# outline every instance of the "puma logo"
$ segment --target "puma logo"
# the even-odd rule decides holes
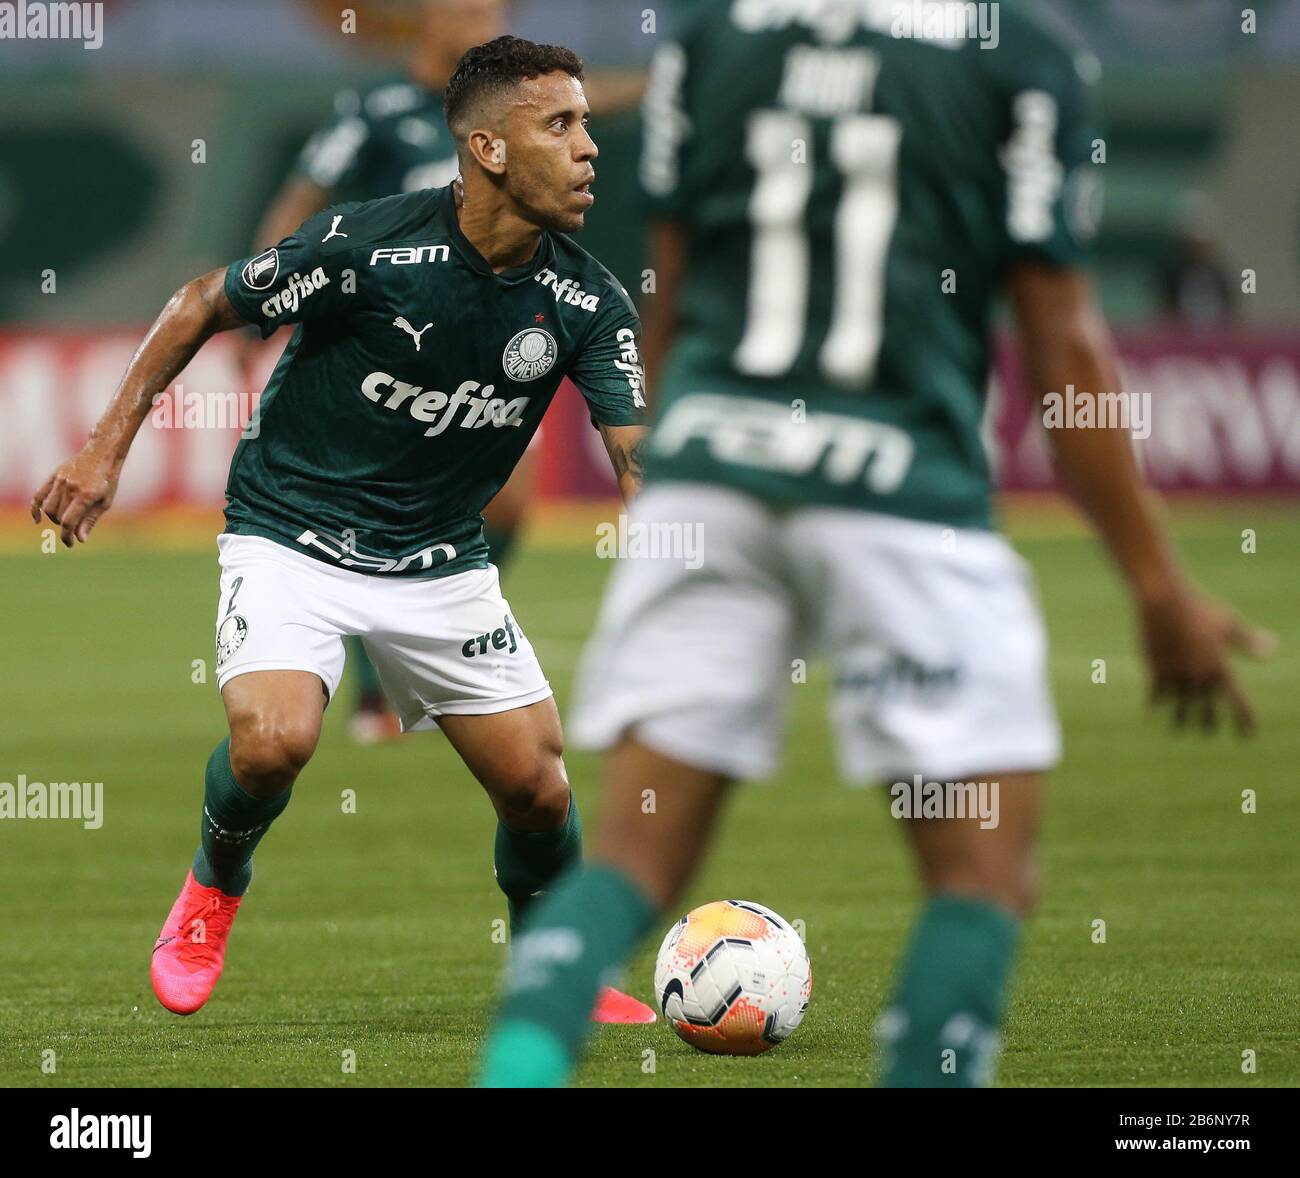
[[[343,215],[337,215],[332,218],[332,223],[329,232],[325,237],[320,240],[322,244],[334,237],[346,238],[350,235],[338,231],[338,227],[343,218]]]
[[[420,349],[422,336],[432,325],[432,323],[426,323],[423,328],[417,332],[405,318],[400,316],[393,321],[393,325],[399,327],[413,337],[417,353]]]

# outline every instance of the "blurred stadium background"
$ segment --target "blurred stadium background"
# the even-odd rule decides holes
[[[144,326],[181,281],[249,252],[256,225],[307,137],[329,115],[336,91],[400,73],[419,29],[421,0],[360,3],[355,35],[340,32],[340,5],[312,0],[209,0],[202,4],[109,0],[104,45],[92,51],[66,42],[0,41],[0,421],[0,507],[20,506],[57,460],[81,441]],[[1040,0],[1061,12],[1096,50],[1104,68],[1100,91],[1107,134],[1106,206],[1096,262],[1105,304],[1123,341],[1127,391],[1151,391],[1160,420],[1145,448],[1153,480],[1166,489],[1293,491],[1300,487],[1300,346],[1295,335],[1300,296],[1300,154],[1295,150],[1294,111],[1300,108],[1300,4],[1258,3],[1259,33],[1242,34],[1240,6],[1223,0]],[[520,36],[567,41],[598,68],[639,68],[654,46],[642,13],[653,12],[660,34],[671,29],[671,7],[630,0],[515,0],[509,23]],[[118,509],[219,503],[231,436],[175,429],[142,439],[124,478]],[[642,226],[633,215],[637,116],[599,117],[600,196],[582,240],[634,292],[641,290]],[[610,494],[603,457],[572,395],[555,406],[540,478],[542,496]],[[1007,413],[994,413],[1008,488],[1042,487],[1050,482],[1038,436],[1014,398]],[[208,393],[245,389],[228,337],[212,344],[185,376],[186,389]],[[1255,271],[1254,293],[1242,293],[1244,270]],[[264,373],[285,342],[283,333],[268,351]],[[1015,384],[1014,364],[1006,356],[1000,374]],[[202,139],[206,162],[193,163],[194,141]]]
[[[183,1027],[155,1007],[146,982],[147,949],[192,846],[203,758],[221,724],[216,691],[196,678],[195,660],[210,659],[222,485],[238,429],[143,429],[114,509],[85,552],[46,554],[25,510],[34,487],[84,440],[146,324],[183,280],[249,253],[256,224],[307,136],[328,116],[336,91],[399,73],[418,29],[420,2],[357,2],[357,33],[340,33],[340,5],[314,0],[107,0],[104,46],[0,40],[0,781],[103,778],[109,817],[98,835],[60,824],[6,823],[0,836],[0,1081],[7,1083],[339,1083],[335,1030],[373,1049],[362,1083],[464,1081],[501,956],[485,930],[502,907],[490,879],[488,811],[443,742],[420,737],[365,751],[347,747],[336,714],[287,820],[258,855],[265,918],[246,918],[219,1002]],[[1295,722],[1300,469],[1300,3],[1259,0],[1257,33],[1242,33],[1242,5],[1218,0],[1049,0],[1098,53],[1106,134],[1106,205],[1096,270],[1124,358],[1126,392],[1151,392],[1155,427],[1140,449],[1153,482],[1175,494],[1175,535],[1199,577],[1283,638],[1283,659],[1246,673],[1265,731],[1255,746],[1177,742],[1140,722],[1143,675],[1117,584],[1071,514],[1058,507],[1037,428],[1020,396],[1014,349],[1001,348],[989,434],[1009,497],[1009,528],[1039,577],[1054,646],[1053,676],[1069,740],[1047,836],[1048,891],[1028,949],[1003,1075],[1012,1084],[1300,1083],[1295,1017],[1296,867]],[[821,711],[824,682],[797,695],[784,785],[802,790],[798,807],[763,789],[747,793],[694,900],[746,893],[807,924],[819,985],[806,1029],[785,1049],[739,1070],[662,1038],[659,1081],[606,1036],[584,1075],[586,1083],[862,1083],[869,1022],[909,915],[912,884],[885,814],[836,787]],[[506,587],[564,701],[607,567],[594,558],[593,522],[615,510],[603,453],[572,388],[547,416],[536,513]],[[647,9],[670,32],[672,7],[635,0],[516,0],[511,31],[572,46],[594,67],[640,69],[657,39],[642,31]],[[594,111],[599,197],[581,241],[635,293],[642,289],[643,229],[634,213],[637,119]],[[230,335],[210,342],[180,382],[204,394],[250,391]],[[340,830],[337,796],[344,786],[364,790],[358,825]],[[1244,826],[1239,793],[1288,783]],[[591,799],[597,763],[577,754],[569,763],[579,796]],[[1099,915],[1117,931],[1105,960],[1087,936]],[[301,937],[329,947],[328,964],[292,951]],[[860,827],[864,837],[829,845],[825,824]],[[57,1076],[38,1069],[46,1046],[68,1059]],[[1241,1072],[1242,1048],[1268,1059],[1258,1075]],[[1089,679],[1093,659],[1108,660],[1110,691]],[[287,338],[282,332],[258,360],[264,375]],[[1244,530],[1258,535],[1258,553],[1243,554]]]

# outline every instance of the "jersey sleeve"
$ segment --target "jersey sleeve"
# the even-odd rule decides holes
[[[297,173],[323,189],[332,190],[346,189],[357,182],[365,169],[365,156],[370,140],[370,128],[362,113],[361,97],[356,91],[346,90],[335,96],[335,114],[310,137],[300,152],[296,165]]]
[[[259,327],[265,339],[281,326],[339,314],[350,308],[356,284],[348,281],[350,248],[346,225],[352,205],[334,206],[306,220],[294,234],[255,256],[233,262],[227,269],[224,284],[226,296],[241,318]]]
[[[644,375],[640,354],[640,321],[630,299],[621,288],[614,288],[602,301],[602,306],[581,351],[571,363],[567,372],[586,400],[593,425],[637,425],[646,422]]]
[[[1100,220],[1102,164],[1094,161],[1094,152],[1102,137],[1092,90],[1101,66],[1088,51],[1053,44],[1022,54],[1005,90],[1009,134],[999,153],[1004,185],[1003,222],[1008,251],[1013,259],[1028,258],[1063,266],[1085,264]]]

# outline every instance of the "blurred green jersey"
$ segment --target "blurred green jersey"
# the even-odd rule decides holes
[[[645,104],[640,179],[652,215],[683,224],[690,260],[680,300],[680,329],[657,387],[657,418],[648,461],[649,481],[707,481],[734,486],[776,503],[842,506],[967,527],[990,526],[990,473],[981,437],[994,302],[1009,266],[1024,258],[1061,266],[1081,265],[1098,217],[1100,167],[1092,162],[1098,135],[1087,93],[1099,70],[1094,56],[1065,42],[1028,3],[973,5],[860,0],[699,0],[685,7],[676,38],[657,49]]]
[[[364,91],[342,90],[335,96],[333,116],[306,142],[297,162],[297,172],[331,193],[331,203],[369,200],[393,194],[448,185],[459,173],[455,142],[445,122],[442,94],[409,80],[393,80]]]

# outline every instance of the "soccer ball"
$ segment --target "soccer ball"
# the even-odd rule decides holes
[[[705,904],[680,918],[667,933],[657,957],[653,987],[666,1021],[685,1042],[700,1050],[715,1054],[758,1055],[784,1041],[801,1023],[813,988],[811,965],[801,938],[781,916],[760,904],[732,899]]]

